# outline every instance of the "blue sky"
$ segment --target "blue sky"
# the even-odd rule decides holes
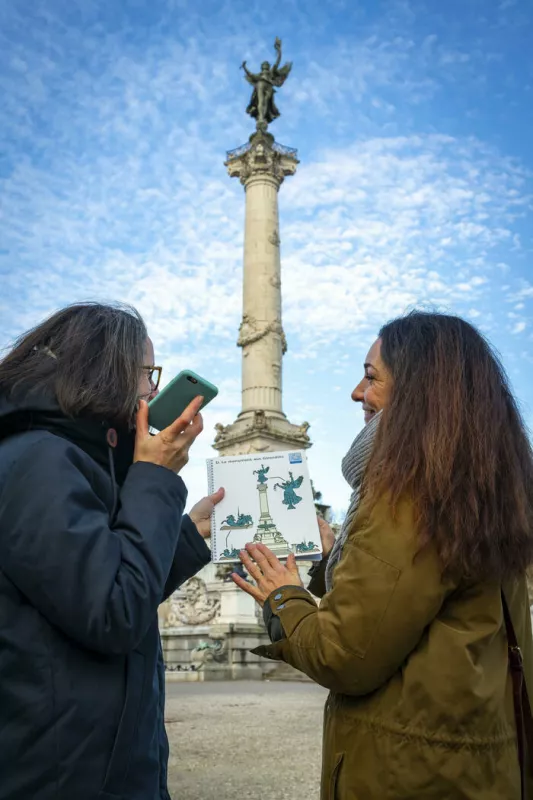
[[[348,396],[360,375],[364,356],[382,322],[418,304],[458,312],[479,325],[501,352],[529,425],[533,424],[533,234],[533,58],[533,9],[530,0],[398,0],[286,0],[279,2],[191,0],[0,0],[0,347],[63,303],[86,299],[117,299],[135,304],[145,316],[167,377],[187,366],[220,384],[220,397],[206,413],[205,431],[186,470],[192,500],[205,491],[205,469],[215,422],[232,422],[240,404],[240,352],[234,344],[240,319],[244,201],[242,187],[224,173],[224,152],[245,142],[254,127],[244,112],[250,91],[238,67],[245,57],[253,70],[272,54],[275,35],[283,38],[284,56],[294,62],[292,74],[277,97],[282,116],[270,128],[280,143],[298,148],[301,163],[296,176],[285,181],[280,193],[284,325],[290,346],[284,362],[284,407],[292,422],[310,421],[314,445],[309,454],[315,484],[338,511],[346,506],[349,493],[337,466],[363,420]]]

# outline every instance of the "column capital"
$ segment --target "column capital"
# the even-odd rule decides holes
[[[285,177],[295,174],[299,162],[296,150],[277,144],[271,134],[258,132],[252,136],[247,144],[227,153],[227,159],[225,163],[230,177],[238,177],[245,187],[250,183],[263,179],[272,180],[279,188]]]

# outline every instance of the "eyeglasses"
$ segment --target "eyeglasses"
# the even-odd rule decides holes
[[[150,382],[155,389],[157,389],[160,383],[162,371],[162,366],[143,366],[142,369],[147,371]]]

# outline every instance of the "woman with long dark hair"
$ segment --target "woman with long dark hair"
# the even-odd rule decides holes
[[[154,364],[153,348],[141,316],[132,308],[99,304],[80,304],[61,310],[21,338],[0,364],[0,800],[90,800],[101,799],[168,800],[167,781],[168,744],[164,727],[164,672],[157,620],[158,605],[211,559],[206,542],[213,505],[222,498],[222,490],[198,502],[188,516],[183,514],[187,491],[178,474],[188,460],[189,449],[202,429],[198,397],[171,426],[154,437],[149,434],[147,401],[156,394],[161,369]]]
[[[331,690],[325,713],[322,800],[412,799],[437,800],[520,800],[531,793],[530,731],[531,719],[527,689],[533,690],[532,634],[525,570],[533,563],[533,462],[530,442],[499,360],[479,331],[455,316],[415,312],[384,325],[366,360],[364,377],[351,396],[363,405],[366,425],[345,458],[342,468],[354,491],[347,519],[327,558],[313,577],[312,591],[323,596],[320,606],[302,586],[292,556],[283,566],[266,547],[249,545],[241,558],[256,587],[234,575],[235,582],[262,603],[273,644],[256,650],[268,658],[285,660]],[[323,541],[332,539],[322,522]]]

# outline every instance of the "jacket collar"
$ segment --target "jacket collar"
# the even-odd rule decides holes
[[[45,430],[70,441],[81,449],[116,479],[119,486],[124,482],[127,472],[133,461],[135,438],[135,432],[123,428],[113,427],[108,423],[90,418],[70,418],[63,414],[54,398],[27,395],[23,397],[13,398],[0,397],[0,441],[10,436],[30,430]]]

